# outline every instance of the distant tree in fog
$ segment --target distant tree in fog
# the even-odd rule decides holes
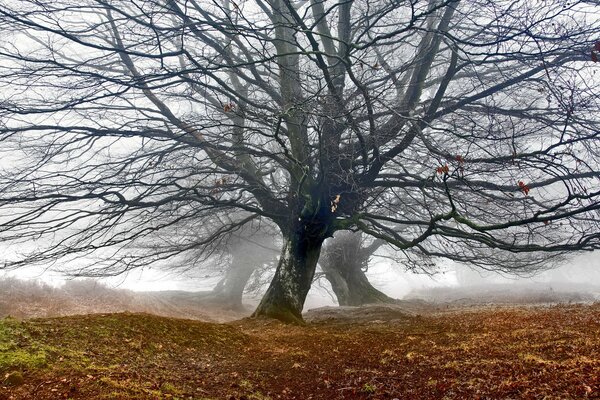
[[[365,243],[363,235],[359,232],[355,233],[349,232],[337,232],[335,237],[326,241],[322,251],[319,263],[326,278],[330,283],[340,306],[356,306],[375,303],[391,303],[396,301],[377,289],[370,283],[366,275],[370,260],[374,252],[386,242],[382,240],[375,240],[368,244]]]
[[[204,302],[210,303],[232,309],[243,309],[242,298],[246,285],[255,271],[261,275],[273,268],[281,249],[281,234],[275,225],[253,214],[238,211],[230,213],[209,213],[191,224],[188,220],[161,228],[158,232],[137,241],[138,253],[156,255],[161,254],[164,258],[177,260],[161,266],[161,269],[177,274],[208,278],[220,277],[218,281],[211,291],[197,292]],[[98,276],[104,276],[110,268],[103,266],[93,270],[88,266],[81,270],[64,271],[68,274],[81,274],[89,276],[92,271]],[[252,291],[259,291],[256,286]]]
[[[243,309],[242,298],[245,289],[253,273],[263,273],[270,270],[269,266],[274,265],[280,252],[280,244],[275,230],[266,228],[265,224],[258,226],[251,224],[247,224],[224,240],[218,257],[206,260],[217,264],[213,267],[218,267],[222,273],[222,277],[211,291],[202,295],[202,299],[232,309]],[[203,252],[198,255],[203,258]]]
[[[59,0],[51,2],[16,0],[0,4],[0,214],[0,239],[14,250],[3,255],[6,268],[73,258],[99,272],[116,273],[186,257],[164,250],[160,233],[176,226],[192,231],[208,224],[203,242],[212,242],[243,223],[232,217],[230,225],[211,224],[212,216],[245,214],[274,221],[282,233],[283,248],[273,280],[255,313],[298,323],[325,238],[347,229],[381,240],[412,257],[444,257],[491,269],[519,270],[540,268],[551,254],[599,248],[600,101],[597,97],[600,14],[588,1],[388,0],[225,0],[221,2],[166,0]]]

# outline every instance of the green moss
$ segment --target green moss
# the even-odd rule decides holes
[[[271,400],[271,397],[270,397],[259,392],[255,392],[251,394],[247,397],[251,400]]]
[[[245,390],[249,390],[249,391],[253,390],[253,386],[251,382],[247,380],[241,380],[239,384],[240,388],[241,388]]]
[[[362,388],[362,392],[370,394],[374,394],[375,393],[377,388],[376,387],[375,385],[369,383],[365,383]]]
[[[32,342],[26,331],[20,322],[10,318],[0,320],[0,372],[11,370],[17,370],[41,368],[47,365],[46,353],[42,347]]]
[[[41,351],[35,352],[29,352],[25,350],[15,349],[16,350],[11,350],[0,353],[0,371],[4,371],[14,369],[34,369],[43,367],[47,365],[47,362],[45,353]]]
[[[13,339],[14,333],[19,327],[19,322],[9,317],[0,320],[0,351],[5,350],[6,346],[10,346]]]
[[[21,322],[11,319],[0,319],[0,385],[6,373],[21,372],[25,377],[36,376],[35,369],[45,368],[46,372],[62,376],[65,371],[89,377],[89,384],[99,391],[98,398],[131,400],[145,398],[174,400],[186,398],[190,388],[185,384],[175,381],[164,382],[157,387],[157,379],[145,382],[123,377],[133,366],[151,364],[156,366],[163,365],[166,355],[176,352],[187,354],[194,351],[223,351],[229,348],[237,349],[248,340],[248,336],[235,327],[187,320],[169,319],[143,314],[124,314],[111,315],[90,315],[45,319],[37,319]],[[252,399],[265,398],[258,392]]]
[[[174,384],[167,382],[163,382],[160,388],[160,392],[165,392],[171,394],[177,395],[181,395],[183,392],[177,388]]]

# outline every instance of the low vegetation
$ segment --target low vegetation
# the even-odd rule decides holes
[[[9,318],[0,321],[1,377],[0,398],[5,399],[267,399],[582,399],[600,398],[600,304],[589,305],[481,307],[399,315],[397,309],[387,317],[380,309],[371,319],[359,318],[365,309],[348,309],[343,322],[319,317],[305,327],[289,326],[268,320],[254,319],[221,324],[128,313],[79,316],[19,321]]]
[[[54,287],[39,281],[4,278],[0,280],[0,318],[11,316],[19,319],[52,317],[96,313],[139,312],[171,317],[201,320],[215,322],[222,322],[238,319],[251,313],[250,308],[245,312],[241,310],[218,309],[203,307],[202,298],[199,293],[178,291],[148,292],[136,292],[128,290],[111,288],[95,280],[72,280],[59,287]]]

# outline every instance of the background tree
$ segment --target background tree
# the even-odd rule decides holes
[[[101,0],[59,0],[48,4],[30,0],[18,0],[0,4],[0,30],[5,41],[0,45],[0,138],[3,167],[0,177],[0,240],[20,247],[5,252],[5,267],[69,258],[93,257],[92,269],[114,273],[162,261],[177,254],[135,251],[137,243],[174,224],[194,226],[196,221],[240,210],[274,221],[283,235],[283,248],[275,276],[255,313],[298,323],[324,240],[338,230],[354,229],[417,255],[446,257],[489,268],[530,269],[542,266],[547,254],[598,248],[599,100],[595,91],[600,17],[588,1],[549,0],[544,2],[468,0],[392,1],[246,0],[216,2],[167,0],[121,1]]]
[[[370,283],[365,273],[374,252],[386,242],[379,240],[375,240],[365,245],[363,235],[359,232],[337,232],[335,237],[326,241],[319,261],[325,277],[330,283],[340,306],[356,306],[375,303],[392,303],[396,300],[377,289]]]
[[[278,238],[273,228],[269,229],[251,224],[247,224],[224,241],[224,245],[216,261],[214,258],[208,261],[220,266],[223,273],[222,277],[211,291],[202,295],[202,300],[210,302],[236,310],[244,310],[242,298],[246,287],[253,273],[263,273],[274,268],[268,268],[276,263],[280,250],[278,246]],[[204,258],[204,252],[200,251],[199,257]]]
[[[179,275],[190,273],[191,277],[220,278],[212,290],[194,293],[204,302],[235,310],[243,310],[242,298],[245,288],[253,273],[264,274],[272,269],[280,252],[280,234],[276,226],[254,215],[241,211],[224,214],[217,213],[213,212],[209,215],[204,215],[192,224],[185,218],[181,224],[177,223],[163,227],[153,234],[137,240],[138,252],[145,254],[163,254],[168,256],[169,262],[159,267]],[[67,275],[90,275],[91,269],[87,267],[80,270],[67,269],[62,272]],[[254,287],[252,291],[257,292],[260,288]],[[98,276],[104,276],[101,269]],[[177,255],[177,262],[172,261]]]

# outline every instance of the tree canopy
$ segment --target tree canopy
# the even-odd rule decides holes
[[[189,232],[206,225],[202,242],[210,241],[257,217],[272,220],[282,232],[284,244],[275,278],[255,314],[300,322],[303,303],[311,283],[323,240],[339,230],[358,230],[404,251],[409,259],[440,256],[489,268],[522,269],[538,267],[552,255],[599,248],[600,142],[597,62],[600,51],[600,14],[593,1],[387,0],[227,0],[220,2],[197,0],[59,0],[51,2],[12,0],[0,5],[0,154],[0,240],[10,246],[4,257],[5,268],[69,258],[95,257],[91,267],[118,272],[175,257],[177,253],[161,251],[161,231],[176,229]],[[199,236],[181,234],[191,245]],[[212,222],[217,214],[237,217]]]

